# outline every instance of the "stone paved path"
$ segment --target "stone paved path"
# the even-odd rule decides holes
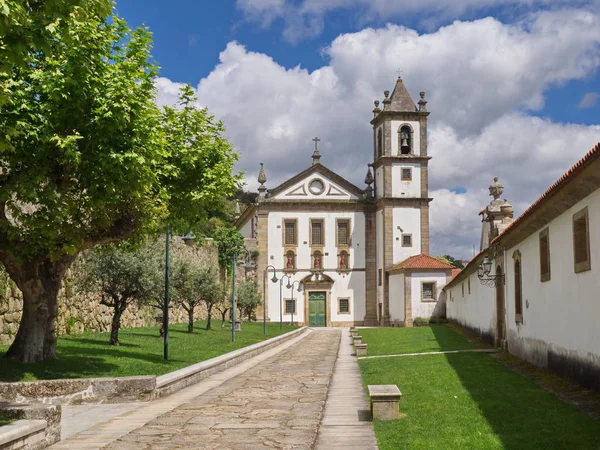
[[[378,449],[370,415],[370,410],[359,369],[348,328],[343,329],[340,347],[328,395],[322,422],[315,448],[317,450],[330,450],[337,449],[374,450]]]
[[[293,346],[236,377],[174,409],[108,445],[104,449],[119,450],[216,449],[246,450],[297,449],[310,449],[315,441],[340,341],[340,330],[325,329],[312,331],[309,335]]]

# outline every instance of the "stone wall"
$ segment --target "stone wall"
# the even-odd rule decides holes
[[[77,271],[81,269],[81,265],[76,262],[68,272],[59,295],[59,310],[56,327],[59,334],[72,334],[84,332],[102,332],[109,331],[112,318],[112,308],[100,304],[99,296],[82,293],[77,284]],[[0,279],[0,310],[0,345],[7,345],[12,342],[17,332],[22,312],[22,294],[8,278],[4,277]],[[121,322],[122,328],[130,328],[157,325],[156,317],[162,314],[158,309],[150,306],[139,306],[135,304],[131,304],[122,316]],[[176,258],[178,253],[185,252],[193,252],[201,259],[210,264],[218,265],[217,249],[212,245],[206,245],[195,248],[191,248],[185,245],[180,238],[173,238],[171,245],[172,258]],[[170,317],[173,323],[187,322],[187,312],[181,308],[171,308]],[[202,308],[197,308],[195,315],[198,320],[206,317],[206,311]]]

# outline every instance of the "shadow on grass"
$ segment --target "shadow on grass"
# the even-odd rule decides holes
[[[529,449],[597,449],[600,438],[600,423],[558,399],[555,395],[544,390],[533,382],[512,371],[490,355],[469,353],[445,355],[446,359],[494,432],[506,450]],[[433,332],[442,347],[447,334],[437,327],[433,327]]]
[[[68,340],[70,342],[76,342],[81,344],[94,345],[100,346],[103,348],[139,348],[141,345],[125,342],[120,342],[118,346],[112,346],[108,344],[108,339],[99,339],[81,338],[69,337]]]

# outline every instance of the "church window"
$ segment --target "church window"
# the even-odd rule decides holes
[[[286,220],[284,223],[284,245],[297,245],[296,220]]]
[[[350,312],[350,306],[349,299],[347,298],[341,298],[339,299],[338,300],[338,313],[341,314],[349,314]]]
[[[296,256],[294,252],[295,251],[290,250],[286,253],[285,258],[285,269],[288,270],[292,270],[296,268]]]
[[[573,215],[573,231],[574,253],[574,267],[575,273],[586,271],[591,269],[590,255],[589,222],[588,209],[587,207]]]
[[[436,301],[435,293],[436,283],[434,282],[423,282],[422,285],[422,301],[427,302],[427,301],[432,302]]]
[[[311,266],[315,269],[323,269],[323,262],[322,253],[318,250],[313,253],[313,266]]]
[[[467,278],[468,289],[468,293],[470,296],[471,292],[471,287],[470,278],[471,277]]]
[[[464,282],[461,285],[462,295],[463,299],[465,295]]]
[[[319,195],[323,193],[325,189],[325,185],[323,181],[319,179],[313,179],[309,184],[309,191],[314,195]]]
[[[322,220],[311,220],[311,245],[324,245],[324,238],[323,225],[324,225]]]
[[[295,314],[297,313],[296,308],[296,300],[286,299],[285,302],[285,314],[290,314],[294,313]]]
[[[412,247],[412,234],[402,234],[402,247]]]
[[[382,150],[383,148],[383,143],[382,128],[379,128],[377,135],[377,156],[378,158],[382,156],[383,154]]]
[[[338,266],[339,270],[348,270],[349,268],[349,255],[347,251],[341,251],[339,255]]]
[[[402,168],[401,173],[401,180],[404,181],[411,181],[412,179],[412,168]]]
[[[348,246],[350,242],[350,235],[349,231],[350,227],[350,224],[348,220],[339,220],[337,223],[337,246]]]
[[[547,228],[540,232],[539,236],[540,258],[540,276],[542,282],[549,281],[551,276],[550,271],[550,259],[549,236],[549,229]]]
[[[409,126],[405,125],[399,129],[399,142],[400,154],[407,155],[412,153],[412,131]]]
[[[381,267],[378,271],[378,286],[382,286],[382,270]]]
[[[521,255],[519,251],[517,251],[513,254],[514,264],[514,272],[515,306],[515,321],[518,323],[522,323],[523,319],[522,300],[522,274]]]

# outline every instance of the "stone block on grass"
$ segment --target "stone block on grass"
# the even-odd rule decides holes
[[[365,343],[361,343],[359,344],[355,344],[356,354],[358,356],[366,356],[367,354],[367,344]]]
[[[369,385],[368,388],[371,404],[371,414],[373,419],[378,420],[391,420],[400,418],[399,405],[400,399],[402,395],[400,391],[396,385]]]
[[[362,342],[362,337],[357,335],[353,337],[353,343],[354,345],[359,344],[363,343]]]

